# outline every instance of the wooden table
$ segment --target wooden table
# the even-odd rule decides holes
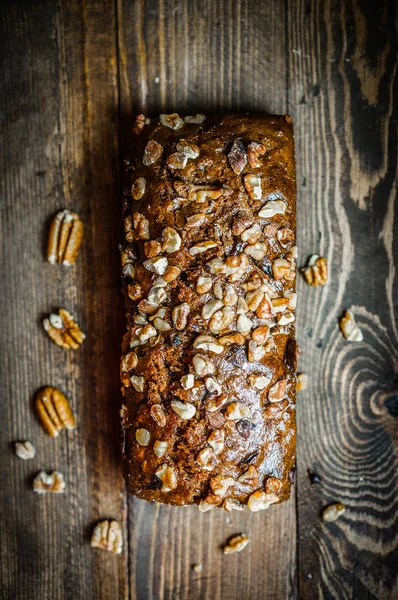
[[[1,142],[1,334],[2,346],[0,572],[2,598],[12,599],[267,600],[332,598],[337,600],[398,598],[397,576],[398,554],[398,408],[397,279],[394,260],[397,256],[397,10],[394,1],[360,0],[151,0],[17,1],[1,2]],[[118,353],[124,324],[117,245],[121,238],[121,164],[130,147],[132,116],[141,111],[148,115],[177,110],[181,113],[242,110],[290,113],[295,123],[297,158],[299,265],[313,252],[328,257],[331,279],[324,288],[310,288],[300,278],[298,320],[301,371],[309,374],[310,388],[299,395],[297,483],[290,501],[260,514],[212,512],[199,515],[196,508],[169,508],[137,500],[127,494],[120,470]],[[86,228],[81,256],[71,269],[46,264],[44,246],[50,218],[63,206],[80,212]],[[35,391],[48,383],[66,392],[78,417],[78,427],[54,440],[42,431],[31,407]],[[41,328],[42,317],[62,305],[74,312],[88,337],[78,352],[66,352],[52,344]],[[89,546],[93,524],[109,516],[123,523],[125,551],[119,558]],[[32,478],[41,469],[62,471],[68,484],[65,495],[33,495]],[[347,343],[339,332],[338,318],[351,305],[364,334],[364,343]],[[251,543],[242,553],[224,557],[219,547],[232,533],[247,532]],[[321,508],[334,501],[342,501],[348,510],[337,522],[328,524],[319,519]],[[37,448],[36,458],[25,462],[14,457],[12,442],[29,438]],[[319,474],[321,484],[310,484],[307,468]],[[192,571],[193,563],[203,563],[202,573]]]

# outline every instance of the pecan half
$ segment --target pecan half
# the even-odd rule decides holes
[[[35,401],[35,408],[37,415],[44,430],[52,437],[56,437],[62,429],[74,429],[76,424],[75,418],[68,401],[65,395],[58,389],[54,387],[48,386],[37,393]]]
[[[307,283],[312,286],[324,285],[327,281],[328,277],[328,268],[326,258],[316,255],[312,255],[309,260],[307,266],[302,270],[304,278]]]
[[[85,338],[85,334],[80,329],[78,325],[74,320],[71,314],[65,309],[59,309],[59,314],[52,313],[48,318],[44,319],[43,324],[44,329],[50,337],[58,346],[69,349],[77,349],[81,345]]]
[[[82,241],[83,235],[83,224],[79,216],[75,213],[65,209],[57,214],[54,218],[52,222],[49,230],[47,248],[47,261],[51,264],[57,263],[69,266],[76,261]]]
[[[109,521],[105,520],[98,523],[95,527],[92,534],[90,546],[97,547],[115,554],[119,554],[122,552],[123,544],[122,530],[120,524],[114,520]]]

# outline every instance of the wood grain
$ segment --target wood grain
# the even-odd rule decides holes
[[[298,0],[291,2],[240,0],[151,0],[19,1],[0,4],[0,39],[2,75],[0,79],[1,307],[1,431],[0,598],[15,599],[233,599],[245,600],[398,598],[398,493],[397,416],[398,412],[397,249],[396,187],[397,177],[397,10],[393,0]],[[160,110],[186,113],[242,110],[288,112],[294,117],[297,150],[299,251],[301,265],[314,251],[328,258],[331,279],[324,289],[312,289],[299,280],[300,369],[310,375],[310,388],[298,397],[298,483],[295,498],[262,514],[227,514],[151,505],[126,495],[119,467],[119,407],[118,350],[123,328],[123,310],[119,288],[117,245],[120,237],[121,161],[131,147],[131,119],[136,113],[157,114]],[[87,228],[78,263],[69,270],[44,263],[45,237],[50,218],[63,206],[78,211]],[[78,417],[78,428],[53,441],[43,433],[32,411],[33,393],[45,383],[65,390]],[[63,304],[74,313],[88,336],[81,349],[72,354],[55,347],[41,329],[41,318]],[[88,542],[93,523],[110,516],[123,522],[126,551],[121,558],[91,549]],[[62,496],[35,497],[30,488],[33,475],[42,468],[64,472],[68,491]],[[346,343],[338,331],[338,317],[351,305],[364,334],[363,344]],[[231,534],[245,531],[252,541],[241,554],[224,557],[219,548]],[[36,459],[22,463],[12,453],[12,441],[29,438],[37,448]],[[326,503],[344,501],[347,511],[336,523],[324,524],[319,515]],[[321,484],[310,484],[307,468],[321,476]],[[201,574],[190,570],[193,563],[203,563]]]

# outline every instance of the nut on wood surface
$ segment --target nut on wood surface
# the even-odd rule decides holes
[[[35,408],[37,415],[44,430],[52,437],[57,437],[59,433],[62,429],[73,429],[76,424],[75,417],[72,411],[67,398],[60,390],[54,387],[48,386],[37,392],[35,403]]]
[[[47,251],[47,261],[51,264],[57,263],[69,266],[75,262],[79,252],[83,237],[83,224],[78,214],[65,209],[57,214],[52,221],[48,234]]]
[[[27,441],[22,441],[24,442],[16,442],[15,445],[15,453],[20,459],[27,460],[34,458],[35,454],[35,448],[31,442]]]
[[[59,309],[58,314],[54,313],[50,314],[48,318],[44,319],[43,324],[43,328],[52,340],[59,346],[68,349],[78,349],[86,337],[67,309]]]
[[[93,531],[91,539],[91,546],[103,549],[114,554],[121,554],[123,547],[123,539],[121,526],[116,520],[103,520],[96,525]]]
[[[36,476],[33,482],[33,488],[34,492],[41,494],[52,493],[63,493],[65,489],[65,482],[62,473],[55,471],[51,473],[47,473],[44,471],[40,471]]]
[[[312,286],[325,285],[328,279],[328,268],[326,258],[316,255],[312,255],[310,258],[306,267],[302,269],[303,275],[305,280],[308,284]]]
[[[240,552],[248,545],[250,540],[247,535],[243,534],[239,534],[231,537],[228,541],[226,545],[224,545],[223,550],[224,554],[230,554]]]

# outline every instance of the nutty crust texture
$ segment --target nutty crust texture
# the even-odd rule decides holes
[[[124,244],[121,248],[123,289],[128,327],[122,343],[121,375],[123,396],[122,417],[124,475],[131,492],[142,499],[177,505],[198,504],[202,512],[219,505],[228,510],[259,510],[288,499],[294,472],[295,443],[296,344],[295,340],[296,222],[296,187],[293,130],[290,116],[235,114],[227,116],[197,116],[183,119],[174,113],[148,123],[146,119],[133,137],[134,149],[125,166],[129,183],[123,197]]]

